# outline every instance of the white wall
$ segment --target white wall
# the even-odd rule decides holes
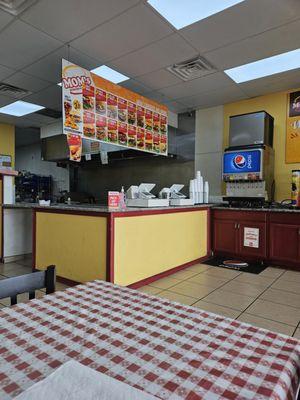
[[[200,170],[205,179],[208,180],[210,187],[210,195],[215,196],[220,196],[222,192],[222,188],[221,184],[222,178],[222,164],[223,142],[223,106],[209,108],[196,111],[196,129],[195,152],[195,171]]]
[[[53,179],[53,194],[58,195],[60,190],[65,190],[69,191],[69,170],[66,168],[57,167],[55,162],[41,161],[41,148],[40,143],[37,143],[26,146],[16,147],[16,157],[15,155],[16,170],[25,170],[35,174],[44,175],[51,175]]]

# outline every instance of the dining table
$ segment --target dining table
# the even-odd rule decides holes
[[[0,400],[12,399],[38,382],[46,378],[64,364],[72,360],[160,399],[171,400],[216,400],[220,399],[293,400],[298,396],[300,373],[300,340],[205,311],[198,308],[177,303],[130,288],[97,280],[75,286],[62,291],[0,310]]]

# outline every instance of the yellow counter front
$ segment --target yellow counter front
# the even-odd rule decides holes
[[[57,276],[75,282],[84,282],[96,279],[106,280],[120,285],[137,287],[203,260],[208,257],[210,251],[209,230],[209,207],[194,206],[194,207],[171,208],[155,210],[144,209],[140,210],[127,210],[123,212],[111,212],[106,208],[38,207],[34,209],[34,268],[43,269],[48,265],[53,264],[57,266]]]

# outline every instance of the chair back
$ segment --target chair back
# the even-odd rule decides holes
[[[14,277],[4,279],[0,280],[0,299],[10,297],[11,301],[11,305],[17,304],[17,295],[24,293],[29,293],[29,299],[35,299],[35,290],[46,288],[46,294],[49,294],[55,292],[55,284],[56,280],[55,267],[56,266],[52,265],[47,267],[46,271],[38,271],[31,273]]]

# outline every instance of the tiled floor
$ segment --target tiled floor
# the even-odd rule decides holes
[[[258,326],[281,333],[300,338],[300,273],[277,268],[269,267],[258,275],[198,264],[165,278],[159,280],[139,289],[144,292],[196,307]]]
[[[300,338],[300,273],[277,268],[270,267],[257,275],[198,264],[138,289],[149,294],[162,297],[209,311],[281,333]],[[16,263],[0,264],[0,279],[31,272],[31,261],[27,259]],[[9,305],[9,299],[0,299],[0,308]],[[18,301],[28,301],[28,295],[19,295]],[[57,290],[64,290],[67,286],[57,282]],[[42,290],[36,292],[36,297],[41,297],[46,294]]]

